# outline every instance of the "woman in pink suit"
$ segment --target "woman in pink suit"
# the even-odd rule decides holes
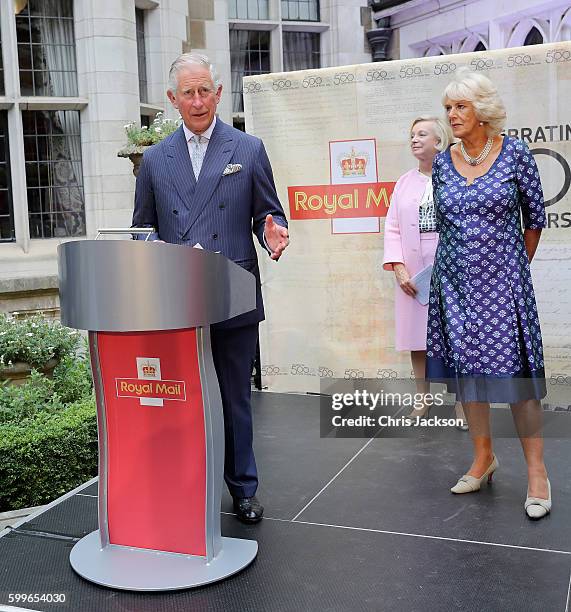
[[[407,172],[398,179],[392,197],[385,225],[383,268],[394,272],[397,285],[395,297],[395,347],[397,351],[410,351],[413,370],[417,381],[423,381],[419,386],[419,392],[428,393],[428,383],[424,383],[425,372],[428,306],[420,304],[415,298],[417,291],[411,278],[433,262],[438,241],[431,177],[433,159],[437,153],[447,149],[452,136],[449,126],[437,117],[422,116],[413,121],[410,133],[410,143],[412,154],[418,161],[418,167]],[[414,409],[410,416],[414,418],[422,416],[429,410],[427,406],[421,409]],[[462,406],[458,404],[456,410],[459,418],[463,418]]]

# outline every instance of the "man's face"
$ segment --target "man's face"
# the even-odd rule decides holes
[[[195,134],[202,134],[212,123],[221,95],[222,85],[215,89],[210,72],[206,67],[191,64],[179,70],[177,88],[175,95],[170,90],[166,93],[174,107],[178,109],[187,128]]]

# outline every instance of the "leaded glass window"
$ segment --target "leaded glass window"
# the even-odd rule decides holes
[[[318,0],[281,0],[282,12],[282,20],[305,21],[319,21],[319,4]]]
[[[319,33],[303,32],[293,32],[285,31],[283,34],[283,51],[284,71],[290,71],[314,68],[320,68],[320,37]]]
[[[233,108],[233,112],[243,112],[242,77],[258,74],[270,73],[270,31],[230,30],[230,52]]]
[[[1,39],[1,28],[0,30],[0,95],[5,95],[4,75],[3,60],[2,50]]]
[[[74,236],[81,236],[86,234],[79,111],[22,111],[28,204],[28,213],[31,238],[48,238]]]
[[[228,0],[228,15],[230,19],[240,19],[261,20],[265,20],[269,19],[269,13],[268,0]]]
[[[16,14],[16,23],[21,94],[36,96],[77,96],[78,92],[72,0],[29,0],[20,12]]]
[[[144,103],[148,102],[147,74],[146,63],[145,40],[144,17],[144,11],[140,9],[136,9],[136,32],[137,48],[138,68],[139,88],[140,102]]]
[[[0,113],[0,241],[15,241],[15,235],[11,181],[9,153],[8,139],[7,110],[1,110]]]

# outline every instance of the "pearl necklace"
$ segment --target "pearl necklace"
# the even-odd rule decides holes
[[[465,149],[462,141],[460,141],[460,146],[461,152],[466,162],[472,166],[478,165],[484,161],[489,154],[492,148],[493,144],[493,138],[488,138],[488,139],[483,149],[478,156],[472,157],[467,153]]]

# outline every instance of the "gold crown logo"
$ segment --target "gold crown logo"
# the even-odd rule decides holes
[[[142,370],[144,378],[145,377],[155,377],[156,375],[156,367],[152,365],[149,363],[143,365]]]
[[[364,153],[356,153],[353,146],[349,154],[340,157],[340,164],[343,177],[358,176],[365,176],[368,160],[368,154]]]

